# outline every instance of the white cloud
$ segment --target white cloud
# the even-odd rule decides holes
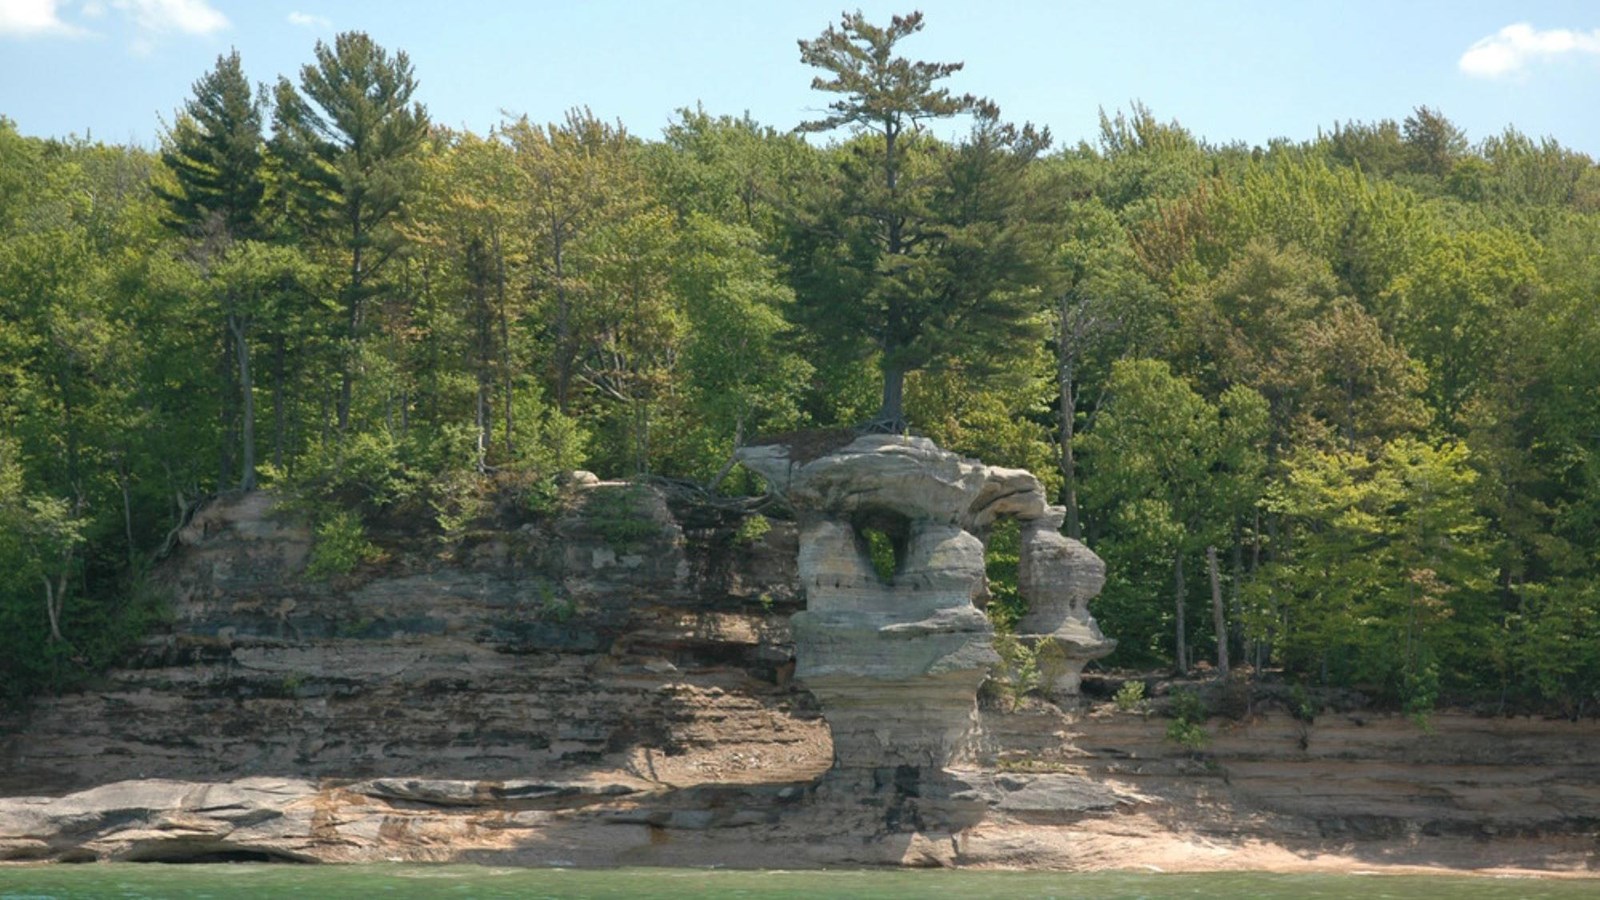
[[[157,36],[166,34],[207,35],[231,27],[228,18],[211,5],[211,0],[83,0],[77,4],[69,0],[0,0],[0,38],[71,37],[96,36],[94,32],[62,18],[62,11],[74,6],[79,17],[84,20],[103,20],[109,9],[115,9],[134,26],[130,47],[136,54],[145,55],[154,51]]]
[[[227,18],[206,0],[112,0],[112,6],[129,14],[140,31],[147,35],[175,31],[191,35],[205,35],[228,28],[230,24]]]
[[[331,28],[333,23],[330,19],[324,16],[296,11],[291,11],[287,16],[288,23],[298,26],[309,28]]]
[[[62,20],[59,15],[60,2],[56,0],[0,0],[0,37],[77,37],[89,34],[86,30]]]
[[[1585,54],[1600,55],[1600,29],[1586,32],[1563,29],[1537,30],[1527,23],[1516,23],[1476,42],[1459,58],[1458,66],[1465,74],[1487,78],[1497,78],[1518,73],[1533,63],[1571,54]]]

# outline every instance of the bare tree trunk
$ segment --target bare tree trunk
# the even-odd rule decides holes
[[[1185,598],[1186,592],[1183,567],[1182,551],[1175,552],[1173,565],[1175,614],[1175,658],[1176,666],[1180,674],[1186,674],[1189,670],[1186,642],[1186,621]]]
[[[480,303],[479,314],[480,318],[478,332],[479,353],[476,369],[475,415],[476,439],[476,468],[481,474],[487,470],[487,457],[491,440],[490,402],[491,380],[488,370],[487,349],[483,345],[486,327],[481,318],[482,312]]]
[[[218,448],[218,473],[217,490],[226,490],[233,481],[234,476],[232,451],[235,437],[232,404],[235,386],[234,349],[234,338],[232,329],[225,323],[222,337],[223,343],[223,352],[219,360],[218,372],[221,385],[218,409],[218,425],[220,438]]]
[[[136,550],[133,533],[131,511],[130,476],[125,449],[120,456],[118,468],[118,484],[122,501],[125,536],[129,561],[131,565],[136,558]]]
[[[257,485],[255,435],[255,408],[253,394],[253,380],[248,339],[249,322],[236,315],[230,315],[228,319],[229,329],[233,335],[237,359],[241,404],[241,470],[240,489],[246,491],[254,490]]]
[[[552,267],[557,301],[556,320],[556,393],[557,407],[563,415],[569,413],[570,392],[575,353],[571,350],[572,332],[571,312],[565,277],[564,236],[565,223],[552,210],[550,218],[552,241]]]
[[[47,574],[40,573],[45,587],[47,614],[51,631],[50,642],[64,642],[60,626],[68,585],[68,579],[75,553],[70,543],[62,553],[61,566],[56,583],[52,584]],[[81,511],[83,504],[81,494],[73,508],[74,517]]]
[[[712,479],[704,486],[707,492],[714,493],[719,485],[725,480],[737,463],[737,451],[743,446],[744,424],[744,419],[742,415],[736,423],[736,431],[733,452],[725,463]]]
[[[480,377],[475,406],[475,424],[477,433],[476,442],[476,468],[479,473],[487,472],[487,458],[489,437],[488,432],[489,427],[487,406],[488,402],[485,387]]]
[[[1059,414],[1061,418],[1061,440],[1060,467],[1063,477],[1062,501],[1066,511],[1066,524],[1068,536],[1076,540],[1082,540],[1076,485],[1074,445],[1075,433],[1075,403],[1071,366],[1062,365],[1059,375]]]
[[[514,453],[514,377],[509,330],[509,312],[507,308],[505,259],[499,231],[497,227],[493,232],[493,251],[495,260],[496,288],[500,337],[500,351],[503,386],[504,450],[504,458],[511,459]]]
[[[55,643],[64,642],[59,623],[60,617],[59,596],[47,575],[41,574],[45,590],[46,608],[50,631],[50,642]]]
[[[636,469],[640,475],[649,474],[650,432],[650,412],[648,400],[634,399],[633,404],[635,427]]]
[[[1249,629],[1244,628],[1244,616],[1242,594],[1242,586],[1244,579],[1243,546],[1243,532],[1236,529],[1235,539],[1231,554],[1231,569],[1233,581],[1230,590],[1230,609],[1236,623],[1240,623],[1241,631],[1241,648],[1245,665],[1253,659]]]
[[[1212,597],[1212,608],[1217,647],[1217,668],[1220,676],[1226,677],[1229,672],[1228,636],[1218,569],[1217,552],[1215,546],[1207,546],[1207,557]]]
[[[273,466],[281,471],[284,465],[286,434],[286,399],[285,394],[286,368],[286,338],[280,334],[274,337],[273,354],[274,358],[273,411],[274,422],[273,453]]]

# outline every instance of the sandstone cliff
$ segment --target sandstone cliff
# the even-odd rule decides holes
[[[836,751],[816,695],[796,682],[792,617],[803,608],[797,525],[778,520],[756,541],[739,540],[738,517],[678,502],[657,488],[578,482],[558,517],[506,522],[452,544],[392,544],[389,559],[327,585],[301,579],[310,535],[261,493],[218,501],[197,516],[161,573],[176,599],[174,628],[93,691],[41,701],[26,717],[0,723],[0,860],[449,860],[551,865],[675,864],[765,866],[872,864],[1305,869],[1421,865],[1591,873],[1600,811],[1600,729],[1593,723],[1439,715],[1428,732],[1399,716],[1330,712],[1307,724],[1272,706],[1206,724],[1210,743],[1194,752],[1167,741],[1160,712],[1028,699],[970,710],[972,755],[987,768],[952,766],[948,781],[933,787],[898,764],[827,779]],[[1071,619],[1087,588],[1069,585],[1045,633]],[[951,804],[980,813],[977,824],[951,826]]]
[[[814,758],[827,739],[809,696],[787,685],[792,662],[787,614],[796,608],[793,530],[781,521],[757,543],[736,542],[733,526],[671,514],[661,491],[624,485],[587,484],[576,487],[560,517],[468,536],[459,546],[397,546],[388,560],[326,585],[302,578],[311,539],[306,527],[276,512],[266,492],[217,500],[195,517],[160,576],[174,598],[173,633],[153,640],[99,689],[42,702],[0,735],[0,792],[55,792],[134,778],[223,779],[247,776],[505,778],[602,766],[680,782],[747,778],[773,759]],[[701,776],[696,759],[706,753],[721,762]]]

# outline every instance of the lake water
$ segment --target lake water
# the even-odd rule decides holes
[[[67,898],[257,898],[292,897],[304,900],[327,898],[691,898],[987,898],[1282,898],[1288,900],[1315,898],[1502,900],[1529,898],[1592,898],[1600,895],[1600,882],[1441,876],[1208,874],[989,872],[930,870],[761,871],[669,869],[572,870],[466,866],[378,865],[360,866],[86,864],[0,867],[0,900],[35,900]]]

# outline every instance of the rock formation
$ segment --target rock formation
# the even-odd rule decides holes
[[[433,534],[378,533],[389,558],[328,582],[303,579],[312,532],[263,491],[219,498],[199,512],[155,577],[171,598],[173,633],[155,636],[93,690],[42,700],[25,715],[0,716],[0,794],[62,792],[138,778],[218,781],[249,777],[306,778],[428,777],[467,779],[568,778],[573,771],[634,768],[673,784],[766,777],[774,769],[799,778],[827,768],[827,732],[809,696],[787,685],[791,653],[786,617],[796,606],[793,527],[777,521],[759,543],[735,541],[738,518],[692,507],[654,487],[575,479],[555,515],[511,517],[445,548]]]
[[[1416,862],[1472,870],[1497,865],[1593,875],[1600,806],[1600,722],[1437,714],[1425,732],[1407,716],[1339,706],[1308,721],[1286,685],[1246,705],[1240,682],[1211,683],[1212,706],[1242,718],[1210,720],[1203,754],[1170,741],[1160,712],[1044,703],[982,704],[978,724],[999,771],[928,772],[963,748],[944,732],[883,764],[865,714],[856,710],[840,769],[815,697],[793,680],[789,614],[801,608],[797,523],[777,520],[757,539],[740,538],[743,516],[662,487],[572,478],[555,515],[533,516],[518,504],[446,548],[436,536],[387,524],[376,534],[389,558],[327,583],[300,578],[313,536],[262,492],[219,499],[201,512],[154,575],[172,594],[175,627],[85,691],[41,698],[26,714],[0,716],[0,884],[19,881],[7,863],[56,860],[434,862],[559,866],[851,867],[881,865],[986,867],[1347,870]],[[896,701],[952,710],[949,731],[967,727],[972,685],[988,636],[966,610],[980,577],[972,541],[1005,515],[1022,520],[1023,586],[1033,601],[1023,629],[1080,647],[1105,647],[1082,605],[1102,577],[1092,555],[1055,535],[1054,514],[1028,473],[983,467],[905,441],[877,467],[906,474],[891,495],[914,483],[944,511],[915,529],[861,484],[814,481],[827,505],[861,511],[860,528],[901,539],[900,608],[882,599],[880,628],[841,631],[872,677],[854,692],[824,654],[801,671],[841,698],[871,700],[874,685]],[[808,594],[822,577],[838,613],[852,608],[845,575],[869,570],[807,550]],[[920,645],[923,688],[885,686],[884,662],[866,649]],[[786,486],[820,454],[798,441],[762,450]],[[891,738],[918,714],[879,708]],[[817,615],[804,652],[831,652]],[[1109,697],[1116,680],[1099,678],[1084,690]]]
[[[1065,510],[1052,506],[1043,516],[1022,522],[1018,577],[1020,594],[1028,600],[1028,611],[1018,624],[1019,634],[1034,645],[1041,659],[1041,671],[1050,679],[1045,691],[1058,701],[1077,697],[1082,669],[1088,661],[1105,656],[1115,648],[1115,641],[1104,636],[1087,608],[1089,601],[1098,595],[1105,582],[1105,563],[1084,545],[1059,533]]]
[[[836,768],[848,770],[906,766],[937,771],[962,758],[974,728],[976,691],[997,661],[989,621],[973,601],[985,593],[984,545],[978,536],[1002,515],[1022,521],[1023,592],[1035,609],[1024,622],[1039,641],[1060,649],[1056,689],[1074,696],[1082,664],[1112,649],[1085,608],[1103,581],[1104,565],[1082,545],[1059,536],[1062,509],[1048,506],[1041,484],[1027,471],[989,467],[941,449],[925,438],[868,434],[812,459],[800,440],[784,440],[743,448],[739,458],[794,507],[799,524],[799,577],[807,608],[792,617],[798,678],[819,699],[832,732]],[[893,572],[881,574],[871,557],[870,533],[894,546]]]

